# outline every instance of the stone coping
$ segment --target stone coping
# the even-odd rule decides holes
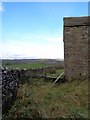
[[[85,16],[87,17],[65,17],[63,18],[64,22],[64,27],[68,27],[79,26],[86,26],[90,25],[89,19],[90,21],[90,16]]]

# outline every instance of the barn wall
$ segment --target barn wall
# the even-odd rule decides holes
[[[65,62],[64,60],[65,65],[64,63],[65,75],[66,79],[70,80],[73,79],[86,79],[88,76],[88,27],[89,29],[88,22],[88,17],[77,17],[75,18],[64,18],[64,58]]]

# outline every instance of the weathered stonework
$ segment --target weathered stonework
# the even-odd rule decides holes
[[[48,76],[46,77],[47,73],[55,72],[55,69],[59,69],[64,66],[53,66],[51,67],[42,68],[32,69],[21,69],[23,70],[15,69],[10,69],[3,67],[0,68],[0,89],[1,95],[0,104],[0,108],[2,112],[1,116],[4,117],[4,114],[8,113],[8,111],[12,106],[16,99],[18,89],[20,84],[26,83],[27,82],[31,82],[30,80],[33,78],[37,78],[35,79],[41,78],[45,78],[48,80],[52,80],[54,82],[55,79],[56,81],[56,77],[50,77]],[[61,81],[59,82],[62,82],[62,78]]]
[[[64,18],[64,63],[65,73],[65,77],[67,80],[78,79],[87,79],[88,77],[88,30],[89,26],[88,21],[88,17],[74,17],[72,18]]]
[[[12,105],[15,100],[17,93],[17,92],[19,85],[19,71],[17,70],[11,70],[4,68],[2,68],[2,87],[1,85],[2,89],[2,114],[5,115],[3,114],[7,113],[8,109],[10,109]]]

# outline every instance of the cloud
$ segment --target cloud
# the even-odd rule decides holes
[[[4,8],[1,2],[0,5],[0,12],[3,12],[4,10]]]
[[[61,45],[53,44],[49,45],[51,44],[44,44],[46,45],[42,44],[43,45],[27,42],[19,42],[21,41],[16,42],[12,40],[12,42],[4,42],[1,47],[2,47],[2,58],[12,58],[10,59],[15,58],[15,59],[18,58],[29,58],[33,57],[38,58],[58,58],[63,59],[64,55],[63,55],[64,53],[63,48],[63,44]]]
[[[25,35],[18,33],[14,34],[16,35],[12,34],[14,37],[11,39],[4,39],[1,47],[0,48],[2,48],[2,56],[1,54],[2,58],[18,59],[21,58],[58,58],[63,59],[64,57],[64,52],[63,48],[64,50],[63,43],[63,37],[58,36],[60,35],[55,36],[51,37],[53,36],[48,36],[45,34],[43,35],[30,33],[24,34]]]
[[[57,43],[61,42],[62,43],[63,42],[63,38],[61,34],[61,36],[57,34],[57,36],[52,36],[54,37],[50,36],[47,36],[45,33],[44,35],[36,34],[28,33],[30,34],[27,34],[23,36],[22,35],[20,36],[22,39],[23,40],[27,41],[25,40],[33,42],[31,41],[35,42],[34,41],[36,42],[37,40],[39,43],[40,40],[44,42],[53,43]]]
[[[42,39],[49,42],[56,42],[56,43],[64,40],[63,39],[63,38],[59,36],[55,37],[50,37],[46,35],[41,36],[43,35],[33,35],[37,37],[36,38]]]
[[[50,42],[62,42],[63,40],[63,38],[61,37],[46,37],[44,38]]]

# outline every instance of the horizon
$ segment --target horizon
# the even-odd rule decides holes
[[[1,61],[6,60],[53,60],[64,61],[64,59],[54,58],[56,59],[46,58],[24,58],[18,59],[20,58],[12,59],[6,58],[8,59],[3,58],[5,59],[1,59]]]
[[[46,3],[40,2],[16,2],[14,3],[4,3],[0,4],[0,14],[2,14],[2,37],[2,41],[0,53],[1,59],[64,59],[64,52],[63,33],[63,18],[66,17],[79,17],[88,16],[88,2],[44,2]]]

